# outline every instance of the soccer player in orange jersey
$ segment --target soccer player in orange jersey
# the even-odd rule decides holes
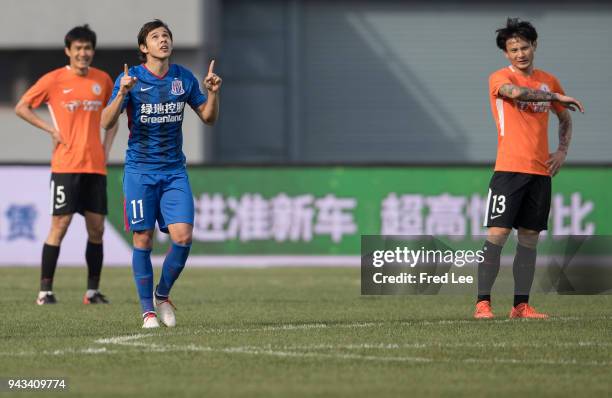
[[[537,32],[531,23],[517,19],[508,19],[505,27],[497,30],[497,46],[502,50],[510,65],[493,73],[489,79],[489,93],[491,108],[498,132],[498,146],[495,170],[488,190],[486,216],[484,225],[488,228],[487,239],[484,246],[484,260],[478,265],[478,296],[474,318],[493,318],[491,307],[491,289],[499,270],[501,250],[513,228],[518,229],[518,243],[513,265],[515,287],[514,304],[510,314],[510,318],[547,318],[546,314],[540,313],[528,304],[529,295],[534,276],[536,257],[536,247],[540,231],[547,229],[551,197],[551,177],[556,175],[566,158],[572,135],[572,120],[568,110],[585,112],[581,102],[566,95],[558,80],[551,74],[535,68],[534,59],[537,46]],[[556,152],[548,153],[548,111],[555,113],[559,120],[559,144]]]
[[[34,126],[50,134],[54,144],[51,165],[51,209],[52,221],[50,230],[42,251],[42,266],[40,290],[36,303],[40,305],[56,303],[52,289],[53,279],[62,240],[75,212],[84,215],[88,234],[88,240],[85,255],[88,268],[87,290],[83,299],[84,304],[108,303],[107,299],[98,291],[103,259],[102,241],[105,216],[107,212],[106,179],[106,162],[118,125],[107,130],[102,143],[100,123],[101,113],[112,92],[113,83],[108,74],[91,66],[96,46],[96,34],[86,25],[74,28],[65,35],[65,53],[69,59],[69,65],[52,71],[41,77],[23,96],[15,107],[16,114]],[[32,110],[46,103],[54,124],[49,124]]]

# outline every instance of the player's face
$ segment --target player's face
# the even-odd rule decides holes
[[[506,46],[505,55],[511,63],[512,66],[522,71],[528,71],[532,68],[536,47],[536,42],[532,43],[521,38],[512,38],[506,41]]]
[[[78,69],[86,69],[91,65],[95,51],[91,42],[81,41],[76,40],[72,42],[69,48],[65,48],[65,54],[69,57],[70,61],[70,67]]]
[[[147,36],[145,41],[146,43],[146,49],[140,49],[144,52],[155,58],[161,59],[165,59],[169,58],[172,52],[172,40],[169,33],[167,29],[163,27],[159,27],[151,31]]]

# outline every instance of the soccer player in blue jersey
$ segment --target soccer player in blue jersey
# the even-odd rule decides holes
[[[143,313],[143,328],[159,327],[158,317],[168,328],[176,325],[173,303],[169,299],[170,290],[184,268],[191,247],[194,216],[194,204],[185,164],[185,157],[182,151],[182,121],[185,104],[192,108],[204,123],[212,125],[219,115],[219,93],[222,81],[214,72],[214,59],[210,64],[208,73],[204,80],[207,96],[202,93],[197,80],[191,72],[182,66],[170,63],[173,45],[172,33],[165,23],[157,19],[143,25],[138,35],[138,44],[143,64],[129,68],[125,64],[124,73],[117,78],[110,100],[102,116],[102,125],[107,128],[115,125],[121,112],[127,109],[128,125],[130,132],[124,172],[124,208],[126,228],[133,232],[133,253],[132,264],[135,282]],[[151,260],[152,239],[156,221],[161,231],[170,234],[172,245],[164,261],[160,279],[154,291],[153,286],[153,272]]]

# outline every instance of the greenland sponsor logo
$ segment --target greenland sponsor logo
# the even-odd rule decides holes
[[[183,114],[176,114],[174,115],[152,116],[141,115],[139,119],[141,123],[146,124],[157,124],[161,123],[182,122]]]
[[[140,109],[140,114],[151,115],[161,115],[183,113],[185,103],[182,101],[179,102],[155,103],[156,104],[147,103],[141,104]]]
[[[172,81],[171,90],[170,94],[171,93],[173,95],[181,95],[185,93],[184,89],[183,88],[182,81],[177,79],[176,79]]]
[[[172,102],[151,104],[147,103],[142,105],[141,103],[139,121],[144,124],[155,124],[164,123],[181,122],[183,118],[182,114],[183,112],[185,103],[181,101],[182,102]]]
[[[100,95],[102,91],[101,87],[98,83],[94,83],[92,86],[92,92],[96,95]]]

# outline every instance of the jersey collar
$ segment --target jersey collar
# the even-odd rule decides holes
[[[146,63],[142,63],[143,68],[150,73],[150,74],[158,79],[162,80],[167,76],[170,71],[171,67],[172,69],[172,64],[170,65],[167,71],[164,75],[161,76],[156,74],[150,70],[149,70],[145,64]]]
[[[520,73],[511,65],[509,65],[508,68],[514,73],[518,73],[519,75],[529,79],[533,78],[537,70],[538,69],[534,68],[532,74],[526,76],[521,73]]]
[[[81,77],[85,77],[89,76],[90,71],[92,66],[88,67],[87,72],[84,76],[83,74],[82,76],[75,73],[74,72],[70,65],[65,65],[66,70],[70,71],[72,73],[76,76]]]

